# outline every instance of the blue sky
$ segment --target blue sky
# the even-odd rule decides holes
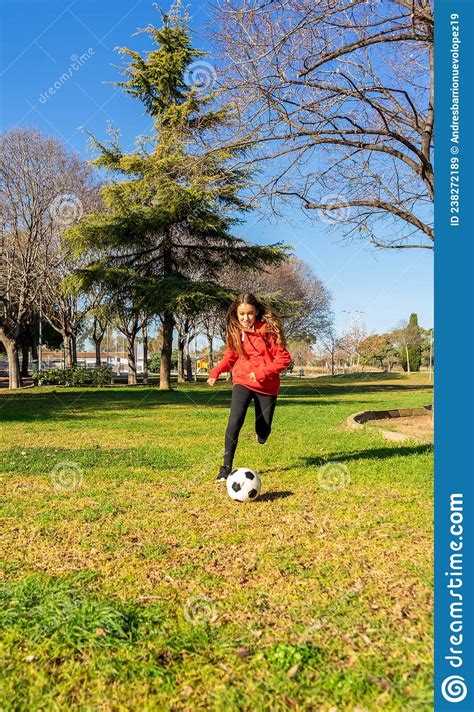
[[[142,105],[124,96],[109,83],[119,79],[118,68],[122,61],[114,47],[125,46],[140,50],[151,48],[146,35],[131,37],[135,31],[151,22],[157,24],[159,18],[151,0],[2,0],[1,23],[0,123],[3,131],[17,125],[35,126],[62,139],[67,147],[87,158],[91,158],[83,126],[99,139],[106,139],[107,122],[121,129],[123,146],[131,150],[136,136],[148,131],[151,122],[142,115]],[[306,223],[295,204],[294,224],[269,222],[254,214],[238,232],[254,242],[263,243],[282,241],[295,245],[295,255],[308,262],[332,293],[337,327],[342,330],[350,323],[350,312],[358,311],[369,332],[379,332],[391,329],[412,312],[417,312],[420,324],[427,328],[433,325],[433,256],[430,250],[375,250],[361,242],[346,244],[337,233],[328,234],[323,223]],[[205,36],[211,20],[206,3],[193,1],[187,4],[191,12],[194,44],[199,48],[209,49]],[[71,75],[56,91],[49,91],[65,72]]]

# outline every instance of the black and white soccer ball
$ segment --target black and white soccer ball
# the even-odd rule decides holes
[[[257,499],[261,488],[261,483],[258,474],[248,468],[239,468],[233,470],[227,478],[226,483],[228,495],[233,500],[241,502],[251,501]]]

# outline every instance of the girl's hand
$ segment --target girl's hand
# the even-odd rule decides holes
[[[252,381],[256,383],[257,381],[257,379],[254,372],[251,372],[249,375],[249,377]]]
[[[215,384],[216,380],[215,378],[209,378],[207,381],[207,382],[209,386],[213,386]]]

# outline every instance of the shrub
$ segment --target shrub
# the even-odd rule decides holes
[[[109,366],[104,365],[99,367],[89,368],[74,367],[62,369],[62,368],[49,369],[39,372],[37,371],[33,373],[33,380],[38,385],[51,385],[80,386],[85,385],[102,386],[113,382],[111,370]]]
[[[148,366],[149,370],[153,373],[159,373],[160,371],[160,366],[161,358],[159,353],[155,353],[149,358],[148,362]]]

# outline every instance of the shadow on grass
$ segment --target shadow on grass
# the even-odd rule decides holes
[[[136,409],[145,410],[164,407],[229,408],[233,384],[222,383],[212,389],[202,382],[176,386],[170,391],[161,391],[157,388],[140,386],[136,387],[117,386],[100,389],[92,388],[75,389],[67,388],[36,388],[18,392],[3,392],[0,398],[0,410],[3,421],[30,421],[58,419],[73,419],[84,415],[88,417],[94,412],[100,417],[104,411],[121,412]],[[432,385],[402,383],[403,378],[394,374],[374,374],[395,383],[376,383],[373,375],[365,379],[348,378],[344,380],[308,379],[303,383],[283,379],[278,406],[293,405],[323,406],[336,404],[333,396],[337,396],[337,404],[353,402],[340,397],[396,391],[432,390]]]
[[[266,502],[270,501],[271,502],[275,500],[280,499],[286,498],[294,495],[294,492],[288,491],[274,491],[272,492],[267,492],[258,497],[257,502]]]
[[[301,458],[293,463],[282,467],[271,467],[264,469],[259,469],[260,475],[290,471],[304,467],[319,467],[327,464],[331,462],[339,462],[368,459],[369,460],[378,460],[387,459],[395,457],[408,457],[414,455],[432,454],[433,450],[433,443],[419,444],[398,446],[395,443],[393,447],[384,447],[355,451],[357,452],[333,452],[324,457],[320,456],[312,456]]]
[[[347,453],[345,452],[336,452],[332,453],[326,457],[316,456],[303,458],[302,461],[305,466],[320,466],[332,462],[338,462],[367,459],[373,459],[377,460],[398,457],[402,457],[432,453],[433,449],[433,445],[429,443],[424,444],[410,445],[376,448]]]

